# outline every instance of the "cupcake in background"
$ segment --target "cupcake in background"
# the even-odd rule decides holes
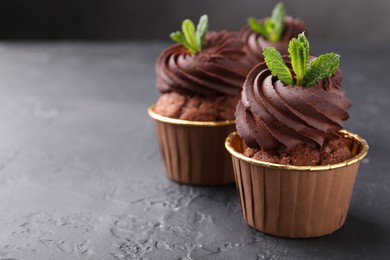
[[[215,32],[208,32],[208,18],[205,14],[200,19],[196,28],[192,21],[187,19],[182,24],[182,30],[171,34],[171,38],[177,43],[164,50],[158,58],[156,64],[157,88],[162,94],[156,104],[149,109],[149,113],[156,121],[158,136],[163,159],[167,174],[170,179],[181,183],[203,185],[214,185],[225,184],[235,182],[231,166],[231,160],[224,147],[224,140],[229,133],[235,130],[234,116],[236,106],[240,98],[243,83],[251,67],[243,49],[244,45],[237,33],[225,31]]]
[[[368,150],[368,145],[362,138],[343,129],[343,121],[349,118],[348,110],[353,103],[346,97],[341,85],[342,77],[338,68],[340,56],[333,52],[315,57],[309,55],[309,43],[303,33],[290,41],[288,49],[289,56],[282,56],[274,47],[264,48],[265,61],[257,65],[248,75],[243,87],[242,98],[237,107],[236,118],[238,133],[231,134],[226,141],[226,147],[232,155],[234,169],[244,217],[249,225],[262,232],[278,236],[298,238],[323,236],[331,233],[340,228],[345,222],[360,160],[365,156]]]
[[[242,86],[247,74],[251,68],[243,50],[244,45],[236,33],[226,31],[214,32],[208,32],[208,16],[202,16],[196,30],[191,20],[184,20],[182,28],[184,32],[176,32],[171,34],[171,38],[178,43],[165,50],[158,58],[156,64],[157,88],[162,94],[155,107],[155,112],[161,115],[173,118],[195,121],[214,121],[233,120],[236,105],[240,97]]]
[[[301,20],[290,16],[286,16],[286,10],[283,3],[278,3],[273,9],[271,17],[258,19],[254,17],[248,18],[247,25],[241,29],[240,34],[241,39],[246,43],[245,49],[248,54],[248,59],[250,59],[253,65],[255,65],[263,61],[264,57],[262,54],[264,47],[274,47],[283,55],[288,54],[287,50],[289,42],[292,38],[296,38],[301,32],[306,31],[305,25]]]

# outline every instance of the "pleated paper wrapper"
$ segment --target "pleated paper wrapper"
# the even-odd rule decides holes
[[[247,223],[255,229],[265,233],[283,237],[298,238],[318,237],[332,233],[342,227],[346,220],[355,180],[361,159],[367,154],[368,146],[365,140],[343,129],[340,134],[348,140],[353,157],[345,162],[331,165],[317,166],[298,166],[274,164],[260,161],[247,157],[242,154],[246,146],[236,132],[231,134],[226,140],[226,147],[232,155],[233,164],[237,188],[240,198],[243,216]]]
[[[235,121],[206,122],[191,121],[175,119],[162,116],[155,113],[153,105],[148,111],[149,115],[155,120],[160,149],[167,177],[176,182],[184,184],[195,185],[222,185],[234,183],[234,177],[230,154],[225,149],[224,144],[226,137],[235,130]]]

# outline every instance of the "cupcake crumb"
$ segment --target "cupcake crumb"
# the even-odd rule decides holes
[[[281,159],[279,155],[278,157],[278,154],[274,152],[268,152],[260,149],[256,149],[250,148],[244,151],[244,155],[250,157],[257,160],[266,161],[272,163],[279,163]]]
[[[248,157],[255,159],[272,163],[285,164],[300,166],[309,166],[333,164],[344,161],[352,157],[352,154],[346,140],[342,138],[334,138],[336,139],[326,140],[322,148],[319,148],[311,144],[301,144],[296,146],[289,150],[285,148],[281,148],[277,150],[269,151],[265,151],[261,149],[251,148],[249,147],[244,150],[243,154]]]
[[[172,118],[194,121],[216,121],[231,120],[235,118],[235,112],[236,106],[240,98],[240,95],[230,96],[225,95],[223,96],[213,96],[209,97],[197,95],[192,96],[178,93],[176,92],[172,92],[161,95],[155,106],[155,112],[160,115]]]
[[[329,140],[325,142],[321,152],[322,156],[322,164],[324,165],[329,164],[333,164],[344,161],[352,157],[352,154],[349,148],[346,140],[342,138],[337,138],[339,139],[335,139]]]

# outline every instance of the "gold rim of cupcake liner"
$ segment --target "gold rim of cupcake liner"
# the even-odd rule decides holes
[[[198,126],[209,126],[207,127],[223,126],[235,124],[235,120],[215,121],[193,121],[178,119],[166,117],[158,114],[154,111],[155,105],[151,105],[153,106],[149,107],[148,112],[149,116],[158,121],[166,123],[179,125]]]
[[[232,145],[233,138],[239,137],[236,131],[232,133],[226,138],[225,143],[225,147],[230,153],[236,157],[253,165],[260,166],[268,168],[272,168],[289,170],[308,171],[322,171],[340,168],[357,163],[364,158],[368,151],[369,147],[366,141],[361,137],[346,130],[340,130],[339,132],[344,138],[348,138],[360,144],[360,151],[356,155],[349,159],[340,163],[327,165],[307,166],[286,165],[267,162],[258,160],[245,156],[241,153],[236,151]],[[356,146],[352,149],[356,149]]]

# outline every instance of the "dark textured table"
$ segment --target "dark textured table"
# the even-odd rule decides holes
[[[154,60],[166,44],[141,42],[137,43],[96,44],[58,43],[47,44],[31,43],[2,43],[0,47],[0,259],[187,259],[386,259],[390,253],[390,133],[390,90],[389,86],[390,50],[385,46],[374,46],[339,44],[312,44],[317,52],[334,51],[341,54],[345,90],[354,103],[346,128],[366,138],[371,148],[368,155],[361,163],[346,224],[342,229],[326,237],[314,239],[286,239],[269,236],[255,231],[246,225],[242,217],[235,186],[217,187],[191,187],[176,184],[166,179],[160,158],[153,121],[147,116],[146,109],[157,99],[158,94],[154,87]]]

